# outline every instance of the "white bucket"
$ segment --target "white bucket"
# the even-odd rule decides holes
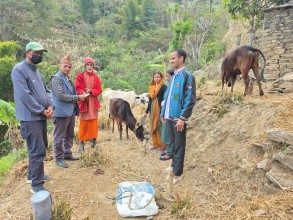
[[[41,190],[34,194],[31,199],[32,203],[33,214],[34,220],[50,220],[52,216],[52,202],[51,197],[49,192],[45,190]]]

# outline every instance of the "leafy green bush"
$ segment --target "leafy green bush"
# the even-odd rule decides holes
[[[7,141],[6,142],[4,137],[9,127],[10,119],[15,120],[15,109],[12,109],[12,105],[11,107],[10,104],[0,99],[0,157],[6,155],[10,152],[11,152],[12,148],[11,144]]]
[[[21,160],[28,157],[28,154],[26,149],[25,148],[21,148],[20,150],[14,151],[8,155],[1,158],[0,159],[0,178],[8,171],[17,163]]]
[[[228,111],[229,104],[236,104],[243,101],[243,95],[240,94],[236,92],[234,93],[232,93],[222,92],[218,94],[216,98],[216,102],[212,105],[212,111],[217,114],[218,114],[219,117],[222,117],[225,113],[229,112]]]
[[[6,56],[1,57],[0,60],[0,78],[2,79],[0,85],[0,99],[2,99],[8,101],[12,101],[13,99],[13,88],[11,79],[10,75],[13,68],[16,63],[16,59],[14,55],[14,57],[10,57],[5,55]]]
[[[0,58],[2,58],[6,56],[11,57],[15,57],[16,53],[16,51],[19,47],[18,43],[10,41],[5,41],[7,42],[0,42]]]
[[[232,93],[228,92],[230,93],[224,92],[222,92],[218,94],[216,98],[216,102],[219,104],[228,104],[232,103],[241,102],[243,101],[243,95],[237,92]]]
[[[23,140],[17,127],[19,124],[15,117],[15,107],[14,103],[10,102],[4,102],[6,101],[0,99],[0,125],[5,125],[9,128],[8,129],[3,131],[4,137],[5,138],[1,140],[0,148],[0,152],[4,153],[4,155],[10,152],[11,146],[15,149],[17,149],[23,147]],[[10,143],[3,142],[3,140],[8,140],[9,142]]]
[[[0,124],[3,123],[8,125],[13,124],[18,124],[20,123],[16,120],[15,115],[16,114],[15,105],[13,102],[7,102],[3,100],[0,99]]]
[[[203,64],[212,63],[218,58],[219,58],[225,49],[225,45],[223,42],[219,41],[213,41],[204,44],[202,50],[201,59],[201,63]]]
[[[4,138],[0,140],[0,157],[8,155],[13,150],[12,145],[8,142],[10,141],[4,140]],[[7,131],[8,127],[9,126],[0,126],[0,133],[5,133]]]
[[[8,41],[6,42],[0,42],[0,76],[1,80],[0,87],[0,99],[2,99],[8,101],[13,101],[13,89],[12,82],[10,76],[10,74],[12,70],[14,65],[17,63],[16,58],[16,51],[19,46],[16,42],[12,42]],[[3,155],[7,154],[11,149],[11,145],[3,143],[4,139],[4,135],[5,135],[8,129],[8,125],[4,125],[7,123],[5,122],[1,122],[1,121],[6,120],[2,118],[5,117],[5,112],[3,112],[3,104],[0,104],[0,142],[1,143],[0,148],[0,156]]]
[[[41,62],[41,63],[37,65],[37,69],[38,68],[40,72],[43,76],[45,80],[45,82],[48,86],[50,78],[54,75],[59,71],[59,69],[57,65],[53,65],[48,62],[44,62],[45,61]]]

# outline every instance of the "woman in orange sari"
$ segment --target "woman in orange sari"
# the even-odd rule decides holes
[[[165,151],[166,145],[162,142],[161,137],[161,129],[162,123],[160,119],[161,102],[163,101],[164,93],[167,87],[164,83],[163,74],[159,71],[155,71],[151,84],[149,87],[150,98],[146,112],[146,114],[150,114],[150,127],[152,138],[153,147],[150,149],[153,150],[160,149],[161,153]]]

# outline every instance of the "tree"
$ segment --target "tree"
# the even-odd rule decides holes
[[[1,0],[0,3],[0,40],[5,41],[12,39],[12,36],[16,35],[15,34],[15,29],[18,29],[18,27],[24,27],[26,19],[30,19],[31,17],[29,13],[32,10],[33,6],[32,2],[28,0],[19,1],[11,0]]]
[[[279,5],[289,2],[289,0],[224,0],[224,5],[232,16],[233,19],[238,19],[242,17],[246,20],[248,20],[250,24],[250,45],[252,45],[255,39],[255,33],[258,28],[261,27],[264,16],[264,12],[263,11],[264,9],[269,7],[274,4]]]
[[[144,26],[147,28],[149,28],[153,25],[155,24],[155,18],[156,12],[155,7],[156,9],[155,2],[152,0],[144,0],[142,6],[142,8],[143,18],[142,18]]]
[[[186,37],[192,30],[192,21],[186,18],[186,17],[181,20],[173,24],[173,31],[174,35],[172,40],[171,43],[170,49],[183,48],[184,42]]]
[[[143,23],[142,20],[142,9],[140,5],[134,0],[128,0],[125,6],[123,6],[123,11],[124,19],[123,23],[128,34],[127,34],[129,38],[130,38],[137,35],[137,31],[140,31],[144,29]]]
[[[17,61],[16,60],[16,51],[19,47],[18,43],[12,42],[0,42],[0,78],[2,79],[0,85],[0,99],[2,99],[8,101],[13,101],[13,92],[12,83],[10,78],[10,74],[13,68]]]
[[[10,74],[13,68],[16,63],[16,51],[19,47],[18,43],[12,42],[0,42],[0,78],[2,79],[0,85],[0,156],[8,152],[4,151],[9,151],[7,147],[3,144],[5,134],[6,134],[13,139],[13,137],[9,135],[17,131],[16,127],[17,123],[15,117],[15,110],[11,103],[9,104],[3,100],[9,101],[13,101],[13,89],[12,82],[10,78]]]
[[[207,33],[209,32],[213,21],[210,19],[208,19],[201,17],[197,19],[195,26],[195,31],[191,35],[187,37],[187,41],[188,45],[190,45],[192,53],[192,59],[196,61],[197,62],[199,62],[201,58],[201,53],[204,42],[205,42]]]
[[[95,5],[93,0],[79,0],[79,5],[81,12],[82,16],[86,22],[87,21],[90,24],[94,24],[97,20],[98,19],[97,12]]]

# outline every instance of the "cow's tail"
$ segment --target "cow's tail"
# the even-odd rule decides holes
[[[263,67],[260,73],[260,80],[263,81],[264,81],[264,71],[266,64],[266,60],[264,55],[261,50],[255,48],[251,48],[256,52],[259,52],[263,58],[264,62]]]

